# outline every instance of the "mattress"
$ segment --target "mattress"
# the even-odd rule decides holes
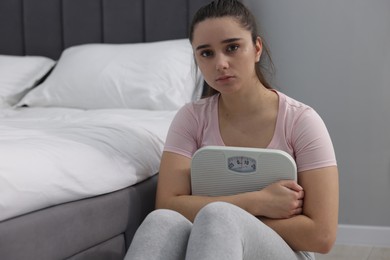
[[[177,111],[156,111],[129,109],[107,109],[85,110],[66,108],[21,108],[17,109],[4,109],[0,111],[0,199],[0,222],[23,214],[52,206],[108,193],[122,189],[143,181],[157,173],[164,142],[170,124]]]

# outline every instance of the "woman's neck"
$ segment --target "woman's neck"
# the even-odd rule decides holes
[[[222,113],[231,117],[256,114],[258,115],[267,111],[268,109],[273,108],[273,104],[275,104],[275,97],[277,100],[277,96],[275,92],[266,88],[260,83],[250,88],[243,88],[242,91],[237,92],[230,94],[221,94],[219,102],[219,108]]]

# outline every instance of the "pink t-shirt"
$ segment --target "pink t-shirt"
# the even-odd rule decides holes
[[[275,90],[279,97],[279,108],[275,131],[272,139],[267,148],[283,150],[291,155],[296,161],[298,172],[324,167],[336,165],[336,159],[332,143],[327,129],[323,121],[314,109]],[[187,104],[178,111],[170,127],[164,149],[166,151],[177,153],[187,157],[191,158],[195,151],[204,146],[211,145],[225,146],[219,130],[218,109],[219,94],[191,103]]]

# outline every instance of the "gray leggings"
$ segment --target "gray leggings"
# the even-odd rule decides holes
[[[148,215],[135,234],[133,241],[126,255],[125,260],[200,260],[238,260],[242,259],[251,260],[271,259],[273,260],[314,259],[314,255],[306,252],[294,252],[278,234],[255,217],[238,207],[228,203],[220,202],[215,202],[207,205],[197,214],[193,224],[180,214],[175,211],[162,209],[154,211]]]

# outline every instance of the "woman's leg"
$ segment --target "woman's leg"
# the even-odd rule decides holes
[[[245,259],[249,260],[256,259],[270,259],[274,260],[283,259],[306,259],[301,253],[296,254],[278,234],[252,215],[238,207],[224,202],[215,202],[207,205],[199,212],[195,219],[190,237],[188,243],[186,260],[215,260],[219,259],[230,260]]]
[[[153,260],[184,260],[187,246],[188,238],[193,224],[183,216],[175,211],[159,209],[152,212],[147,216],[137,231],[127,253],[126,252],[125,260],[146,260],[144,259]]]

